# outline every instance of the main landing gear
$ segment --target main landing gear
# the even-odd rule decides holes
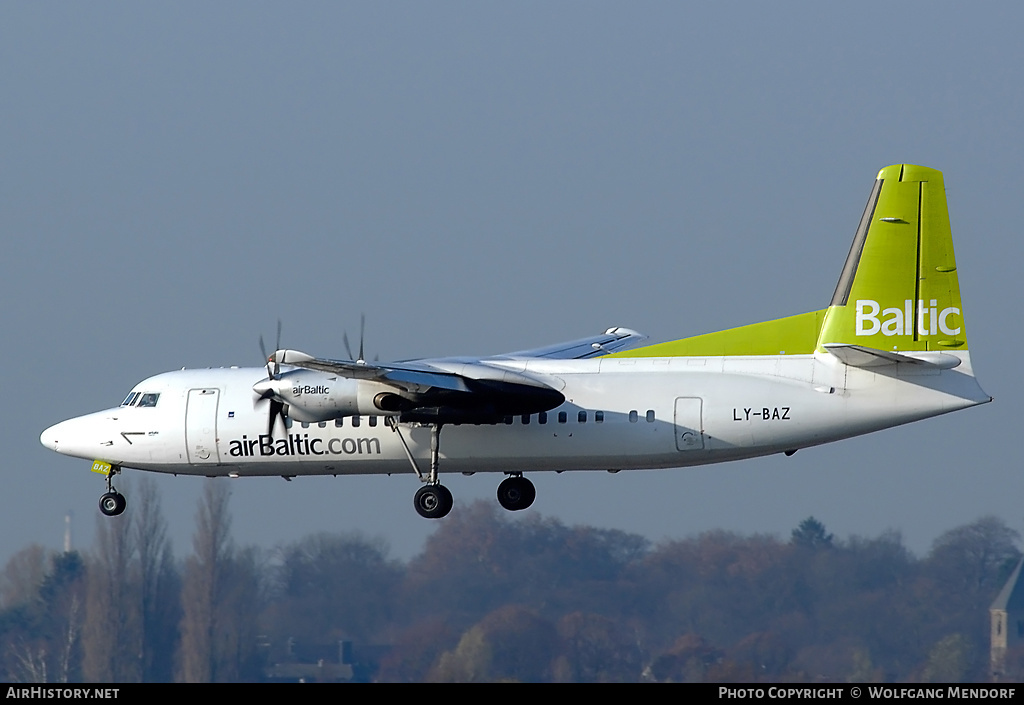
[[[444,517],[448,514],[453,506],[453,497],[450,491],[444,486],[438,483],[423,485],[414,495],[414,505],[417,511],[422,517],[431,519]]]
[[[524,477],[519,473],[513,473],[500,483],[497,490],[497,499],[501,506],[507,510],[512,511],[524,510],[531,506],[536,496],[536,489],[532,482]]]
[[[431,431],[430,469],[428,474],[422,473],[400,429],[397,421],[390,419],[387,422],[400,439],[409,461],[420,480],[425,483],[414,495],[414,507],[421,517],[432,519],[438,519],[447,515],[453,507],[453,497],[450,491],[438,481],[439,440],[442,424],[438,423],[427,424]],[[535,485],[516,471],[500,483],[497,492],[498,502],[506,509],[512,511],[524,510],[533,504],[536,494]]]
[[[99,506],[101,513],[107,516],[116,516],[122,514],[126,507],[126,501],[125,497],[114,489],[112,482],[113,476],[120,473],[120,467],[114,466],[107,472],[106,480],[107,492],[102,495],[99,501]]]

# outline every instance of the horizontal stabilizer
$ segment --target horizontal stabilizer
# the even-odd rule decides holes
[[[901,352],[887,351],[863,346],[837,343],[826,343],[823,348],[847,365],[859,367],[873,367],[903,363],[926,366],[941,369],[951,369],[962,363],[960,358],[946,353],[930,351]]]

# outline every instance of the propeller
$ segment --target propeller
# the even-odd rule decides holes
[[[286,405],[282,402],[276,399],[270,399],[270,410],[268,420],[267,435],[274,436],[274,432],[276,428],[278,417],[282,425],[287,429],[286,410]]]
[[[277,398],[274,382],[279,379],[281,362],[277,358],[277,352],[280,348],[281,334],[281,323],[280,318],[277,323],[277,331],[275,349],[275,353],[268,358],[262,334],[259,338],[259,343],[262,355],[265,360],[269,379],[264,381],[257,382],[252,388],[257,395],[256,403],[266,400],[270,402],[267,434],[273,437],[277,419],[280,418],[282,424],[287,428],[286,413],[287,405]]]
[[[280,319],[277,322],[277,330],[275,347],[275,354],[268,357],[266,351],[262,334],[260,335],[259,340],[260,349],[264,359],[266,360],[268,375],[272,380],[277,380],[279,372],[279,362],[277,359],[276,351],[280,349],[280,345],[282,325]],[[273,371],[270,364],[273,361]]]
[[[349,359],[361,364],[365,363],[364,349],[365,327],[365,313],[361,314],[359,348],[358,357],[353,356],[350,344],[348,339],[347,332],[343,332],[343,343]]]

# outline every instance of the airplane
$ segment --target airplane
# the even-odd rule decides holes
[[[41,432],[41,444],[59,453],[93,461],[93,469],[107,477],[100,512],[113,516],[124,512],[127,499],[112,484],[123,468],[212,477],[338,475],[413,472],[422,483],[414,497],[415,510],[426,519],[444,518],[453,507],[453,495],[441,482],[441,473],[504,473],[496,494],[502,507],[516,512],[531,506],[537,493],[526,472],[677,468],[800,450],[992,401],[973,376],[941,171],[900,163],[878,172],[829,307],[816,311],[664,343],[637,347],[646,337],[628,328],[610,328],[601,334],[557,345],[487,357],[455,357],[388,362],[366,361],[362,352],[340,360],[321,358],[279,346],[261,367],[179,370],[156,375],[136,384],[120,406],[61,422]]]

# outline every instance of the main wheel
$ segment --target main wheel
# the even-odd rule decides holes
[[[453,507],[453,496],[447,488],[439,484],[433,485],[429,484],[421,487],[414,495],[414,505],[418,513],[424,518],[433,519],[441,518],[447,515]]]
[[[124,496],[115,491],[111,491],[102,495],[99,501],[100,512],[107,516],[117,516],[124,512],[126,505],[126,500]]]
[[[497,498],[502,507],[510,511],[516,511],[523,510],[531,506],[536,496],[536,489],[531,481],[521,476],[510,476],[500,483],[497,490]]]

